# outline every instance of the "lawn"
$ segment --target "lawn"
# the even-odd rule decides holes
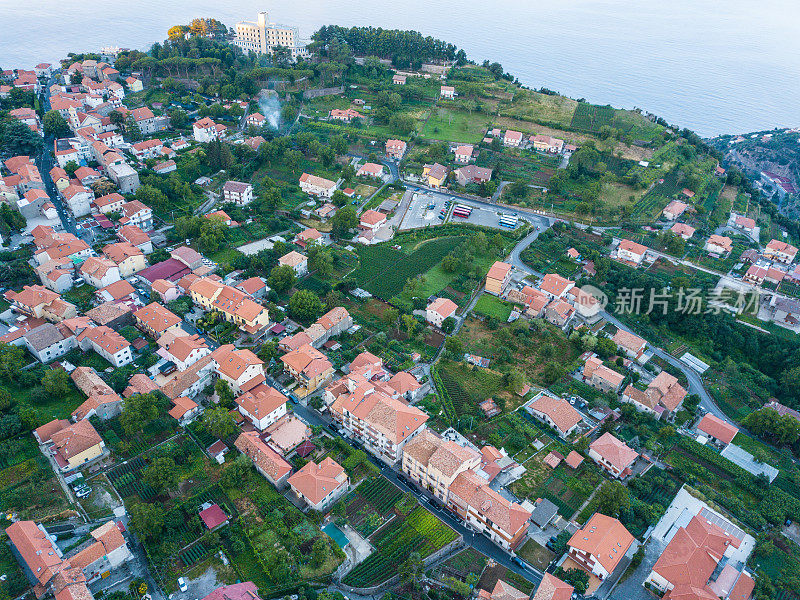
[[[483,294],[478,300],[473,310],[477,314],[484,316],[489,316],[503,322],[507,321],[513,309],[513,305],[502,300],[494,296],[487,294]]]
[[[490,120],[488,115],[476,112],[472,113],[441,107],[437,107],[432,110],[430,117],[423,126],[420,133],[421,137],[434,140],[478,144],[483,138]]]
[[[555,554],[532,539],[529,539],[525,544],[516,551],[518,556],[534,567],[541,571],[545,571],[549,565],[551,561],[555,558]]]
[[[563,96],[543,94],[529,90],[519,90],[515,93],[513,101],[510,106],[503,106],[500,111],[501,115],[524,120],[556,125],[562,127],[570,125],[578,103],[574,100]]]

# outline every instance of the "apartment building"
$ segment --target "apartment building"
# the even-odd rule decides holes
[[[14,309],[23,314],[56,323],[77,316],[77,310],[75,306],[65,301],[56,293],[40,285],[24,286],[20,292],[7,292],[5,295],[7,299],[12,301]]]
[[[220,379],[228,383],[235,396],[251,390],[265,381],[264,370],[264,363],[251,351],[247,349],[238,349],[229,344],[218,347],[211,355],[215,371]]]
[[[103,254],[118,266],[120,277],[126,278],[146,268],[147,262],[141,249],[127,242],[117,242],[119,243],[109,244],[103,248]]]
[[[272,54],[279,47],[287,49],[293,61],[300,57],[309,56],[305,44],[300,40],[298,27],[292,26],[286,26],[270,22],[268,13],[264,11],[258,13],[256,21],[244,21],[237,23],[235,28],[236,34],[232,43],[241,48],[244,53],[253,52],[257,54]]]
[[[399,398],[398,392],[384,382],[372,382],[362,375],[355,373],[340,379],[325,390],[326,401],[330,401],[331,416],[353,435],[363,442],[372,453],[389,464],[394,464],[402,458],[402,452],[406,443],[424,430],[429,416],[416,407],[407,404]]]
[[[489,270],[486,277],[485,287],[485,291],[491,294],[498,296],[502,295],[511,278],[512,267],[511,265],[500,261],[496,261]]]
[[[329,379],[334,371],[333,365],[324,354],[309,344],[305,344],[299,348],[288,353],[281,357],[285,372],[292,376],[299,386],[295,393],[300,397],[304,397],[317,389]]]
[[[299,184],[302,191],[310,195],[314,195],[319,197],[330,198],[335,190],[337,185],[336,182],[320,177],[306,173],[303,173],[299,180]]]
[[[223,197],[225,202],[233,203],[239,206],[243,206],[249,204],[253,199],[253,186],[248,183],[230,180],[226,182],[223,187]]]
[[[152,337],[157,339],[167,332],[179,328],[182,319],[161,305],[156,302],[151,302],[150,304],[136,311],[133,315],[137,326]]]
[[[764,257],[772,260],[786,264],[790,264],[794,261],[798,251],[798,249],[792,245],[776,239],[772,239],[767,245],[764,252]]]
[[[253,334],[258,332],[269,325],[269,310],[257,302],[247,293],[209,278],[199,278],[188,287],[191,300],[208,312],[214,310],[221,313],[225,320],[236,324],[239,328],[248,333]]]
[[[476,470],[481,464],[481,454],[471,448],[463,447],[452,441],[443,439],[440,435],[427,428],[405,445],[402,456],[402,470],[421,487],[429,491],[442,502],[446,504],[448,500],[450,487],[455,479],[459,474],[468,470]]]
[[[88,284],[98,289],[103,288],[121,279],[119,268],[114,262],[104,257],[97,257],[93,256],[86,259],[79,269],[80,274]]]

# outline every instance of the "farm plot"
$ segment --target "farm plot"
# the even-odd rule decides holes
[[[386,478],[376,477],[364,481],[346,501],[345,512],[347,519],[351,526],[363,536],[367,537],[373,533],[389,519],[395,506],[402,496],[402,492]]]
[[[344,578],[343,583],[356,587],[366,587],[378,584],[394,576],[399,567],[411,552],[418,552],[423,559],[456,539],[457,533],[424,508],[418,506],[404,519],[398,517],[373,540],[376,550],[363,562],[356,567]]]
[[[469,574],[473,574],[479,577],[488,563],[488,558],[473,548],[467,548],[440,564],[437,569],[437,573],[454,577],[464,580]]]
[[[466,364],[443,360],[438,363],[434,379],[446,413],[451,420],[466,415],[483,416],[477,405],[493,395],[503,390],[503,376],[491,370],[478,368],[470,369]],[[504,402],[497,402],[502,407]]]
[[[156,491],[142,480],[142,470],[147,466],[143,457],[138,457],[130,461],[115,468],[108,473],[108,478],[123,498],[129,498],[133,496],[137,496],[143,501],[148,501],[156,496]]]
[[[409,254],[394,249],[386,245],[374,246],[366,246],[358,249],[361,266],[352,275],[358,282],[359,286],[381,299],[388,300],[399,294],[408,280],[426,272],[439,262],[463,241],[463,236],[451,236],[426,241]]]
[[[680,190],[679,179],[679,171],[673,170],[664,176],[663,183],[656,183],[640,201],[635,204],[630,218],[635,221],[652,221],[668,203],[671,198],[675,197]]]
[[[609,106],[599,106],[581,102],[576,107],[572,117],[571,127],[577,130],[595,133],[599,133],[602,127],[611,125],[615,115],[615,110]]]

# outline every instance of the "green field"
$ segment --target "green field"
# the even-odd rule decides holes
[[[388,245],[365,246],[358,249],[361,266],[352,274],[359,286],[381,299],[388,300],[400,293],[408,280],[424,273],[436,265],[448,254],[460,244],[463,238],[459,236],[451,236],[424,241],[410,254],[395,249]]]
[[[513,305],[503,301],[496,297],[488,294],[483,294],[478,300],[473,310],[476,313],[485,316],[490,316],[501,321],[507,321],[513,309]]]
[[[603,126],[611,126],[615,115],[615,109],[609,106],[599,106],[581,102],[576,107],[571,120],[571,127],[576,130],[594,133],[598,133]]]
[[[441,107],[433,108],[429,118],[424,125],[420,133],[421,137],[429,139],[465,143],[478,144],[483,138],[489,123],[488,115],[476,112],[471,113]]]

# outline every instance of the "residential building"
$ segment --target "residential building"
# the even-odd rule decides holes
[[[480,469],[482,457],[480,453],[470,448],[462,446],[452,441],[443,439],[439,434],[426,428],[404,446],[402,454],[402,470],[419,486],[430,492],[442,502],[446,504],[449,498],[449,489],[458,475],[468,470]]]
[[[295,350],[291,351],[281,357],[285,372],[292,376],[299,386],[296,393],[299,397],[304,397],[317,389],[327,381],[334,372],[334,367],[323,354],[308,343]]]
[[[455,152],[454,159],[456,163],[463,164],[467,164],[471,159],[473,155],[473,147],[470,145],[463,145],[456,147]]]
[[[368,209],[359,216],[359,227],[364,230],[372,231],[374,232],[382,226],[386,224],[387,220],[386,214],[372,209]]]
[[[225,202],[230,202],[240,206],[248,205],[253,199],[253,188],[252,184],[231,180],[226,182],[223,187],[223,197]]]
[[[629,262],[635,265],[641,264],[644,259],[647,252],[647,247],[629,240],[624,239],[620,241],[617,250],[617,258],[623,261]]]
[[[601,580],[607,579],[615,570],[634,542],[634,538],[618,520],[596,512],[584,526],[571,537],[568,543],[568,556],[574,561],[585,571]]]
[[[304,276],[308,271],[308,261],[307,257],[295,251],[292,251],[280,257],[278,261],[281,266],[288,266],[294,269],[295,272],[298,277]]]
[[[380,178],[383,176],[383,172],[384,168],[383,165],[369,162],[367,162],[358,169],[356,175],[360,177],[364,176],[369,177]]]
[[[107,286],[121,279],[119,269],[115,263],[107,258],[103,257],[89,257],[84,261],[79,270],[80,274],[88,284],[99,289]]]
[[[712,254],[721,255],[727,255],[732,249],[732,241],[730,237],[712,234],[706,242],[704,246],[705,250]]]
[[[574,306],[569,303],[562,300],[555,300],[547,305],[544,314],[544,318],[549,322],[563,329],[567,329],[576,313]]]
[[[245,54],[252,51],[257,54],[272,54],[278,47],[287,49],[293,61],[308,54],[305,45],[300,39],[298,27],[280,25],[269,21],[269,14],[263,11],[258,13],[256,21],[243,21],[236,24],[236,35],[232,43],[241,48]]]
[[[120,277],[127,278],[148,267],[143,251],[139,248],[127,242],[118,242],[120,243],[109,244],[103,248],[103,254],[118,266]]]
[[[520,505],[510,501],[491,488],[487,480],[472,470],[460,473],[454,480],[449,489],[448,508],[454,512],[472,528],[485,535],[494,543],[509,551],[516,549],[525,540],[531,513]]]
[[[556,153],[561,153],[564,148],[564,140],[561,139],[543,135],[535,135],[531,137],[531,141],[535,150],[543,152]]]
[[[574,432],[582,421],[582,415],[565,399],[551,396],[547,392],[543,391],[524,405],[527,411],[533,416],[556,430],[562,438],[566,438]]]
[[[471,183],[474,184],[480,184],[485,183],[491,180],[493,173],[493,169],[472,165],[468,165],[455,170],[455,175],[457,183],[462,186],[465,186]]]
[[[173,406],[168,412],[169,415],[178,421],[181,426],[185,426],[193,420],[196,416],[200,414],[201,410],[200,406],[196,402],[185,396],[180,396],[173,399],[172,398]]]
[[[500,261],[496,261],[489,270],[486,276],[485,287],[485,291],[496,296],[501,296],[503,293],[511,278],[512,269],[512,265]]]
[[[316,228],[307,228],[296,235],[294,240],[297,245],[304,249],[310,244],[315,242],[321,244],[323,240],[322,234]]]
[[[450,86],[442,85],[440,89],[440,97],[446,99],[454,99],[456,94],[454,87]]]
[[[219,138],[218,133],[217,125],[210,117],[205,117],[193,123],[193,136],[195,140],[200,143],[207,143]]]
[[[146,206],[137,200],[133,200],[122,205],[120,209],[122,216],[119,221],[122,226],[135,225],[146,231],[153,229],[153,216],[152,209]]]
[[[146,234],[138,225],[128,225],[118,228],[117,235],[120,240],[125,241],[139,248],[145,254],[150,254],[153,250],[152,242],[148,234]]]
[[[728,221],[729,226],[739,229],[750,236],[754,234],[756,225],[755,220],[732,212]]]
[[[680,218],[689,206],[685,203],[677,200],[673,200],[663,209],[662,214],[663,218],[669,221],[673,221]]]
[[[447,167],[438,163],[426,164],[423,167],[423,171],[422,176],[428,186],[437,190],[446,184],[448,173]]]
[[[51,453],[61,471],[66,472],[71,471],[100,457],[105,452],[105,444],[100,436],[88,420],[84,419],[72,424],[67,421],[52,421],[38,429],[47,432],[46,439],[40,439],[40,443],[47,451]]]
[[[631,472],[631,468],[639,455],[636,451],[629,447],[610,433],[606,432],[589,445],[589,457],[614,478],[626,478]]]
[[[101,420],[106,420],[118,416],[121,412],[122,404],[122,400],[116,393],[104,395],[100,394],[89,396],[77,409],[72,412],[72,417],[73,421],[77,421],[95,416]]]
[[[523,135],[521,132],[512,130],[507,130],[504,135],[503,140],[503,145],[511,147],[519,147],[521,144],[523,139]]]
[[[337,183],[333,181],[320,177],[306,173],[304,173],[300,178],[299,183],[301,190],[307,194],[325,198],[330,198],[336,189]]]
[[[736,426],[729,423],[710,413],[706,413],[697,425],[698,439],[705,443],[705,441],[710,441],[714,444],[723,447],[727,447],[738,434],[739,430]]]
[[[161,305],[156,302],[151,303],[133,313],[134,318],[138,327],[154,338],[157,339],[166,332],[179,328],[182,319]]]
[[[90,214],[90,204],[94,199],[94,195],[91,190],[80,185],[68,185],[61,193],[69,209],[76,218]]]
[[[697,230],[693,227],[684,223],[675,223],[670,229],[672,233],[680,237],[685,240],[689,240],[693,236],[696,231]]]
[[[259,384],[250,391],[246,392],[235,399],[239,412],[252,423],[253,427],[259,431],[263,431],[287,414],[287,405],[288,399],[279,390],[264,384]]]
[[[99,326],[97,327],[88,327],[78,335],[78,341],[82,349],[90,347],[115,367],[121,367],[130,363],[133,361],[132,350],[132,345],[120,334],[109,327],[105,326]]]
[[[247,115],[246,122],[246,126],[251,126],[257,128],[263,127],[266,122],[266,117],[258,112],[254,112]]]
[[[722,597],[731,600],[749,600],[754,587],[754,582],[751,576],[736,565],[736,561],[730,560],[740,547],[743,540],[708,519],[706,511],[696,515],[684,526],[679,527],[654,565],[644,584],[654,588],[666,598],[682,599],[717,600]]]
[[[397,391],[382,382],[372,382],[362,375],[357,373],[343,378],[326,388],[325,393],[325,400],[329,403],[331,415],[346,430],[356,437],[375,455],[389,464],[394,464],[402,458],[403,447],[406,443],[424,430],[428,415],[419,409],[399,399]]]
[[[573,289],[576,283],[557,274],[550,273],[544,276],[538,288],[552,299],[563,299],[569,291]]]
[[[798,251],[798,249],[790,244],[779,240],[773,239],[767,245],[764,252],[764,256],[769,259],[786,264],[790,264],[794,262]]]
[[[338,120],[342,121],[346,123],[351,123],[355,119],[363,119],[363,115],[354,109],[349,108],[347,109],[332,109],[329,113],[329,120]]]
[[[396,74],[393,75],[393,79],[392,81],[394,85],[406,85],[407,77],[406,75]]]
[[[6,292],[5,297],[12,302],[14,309],[23,314],[56,323],[77,316],[77,310],[75,306],[65,301],[56,293],[39,285],[24,286],[20,292]]]
[[[221,283],[211,278],[201,278],[194,281],[189,287],[189,295],[195,303],[206,311],[215,310],[220,312],[227,321],[234,323],[241,329],[251,334],[257,333],[269,324],[269,314],[268,310],[243,291]]]
[[[201,359],[211,354],[211,350],[206,343],[205,339],[196,334],[190,335],[181,335],[183,331],[179,329],[164,335],[158,340],[159,349],[158,354],[164,358],[174,363],[179,371],[184,371]]]
[[[486,590],[480,589],[477,597],[482,600],[528,600],[529,594],[522,592],[506,582],[500,579],[498,579],[491,593]]]
[[[106,214],[116,212],[120,212],[126,201],[124,197],[120,194],[115,192],[94,199],[94,204],[101,213]]]
[[[270,447],[261,439],[259,431],[241,432],[235,443],[236,448],[250,459],[254,464],[256,470],[278,489],[283,489],[292,470],[291,465],[277,452]]]
[[[296,495],[312,509],[318,511],[322,511],[329,507],[349,489],[349,478],[343,467],[331,458],[326,456],[318,465],[311,460],[290,477],[287,482]]]
[[[51,323],[45,323],[24,333],[22,338],[26,347],[37,360],[42,363],[48,363],[62,356],[72,349],[76,347],[76,342],[75,338],[66,328],[57,326]]]
[[[573,585],[568,584],[551,574],[546,572],[534,594],[531,600],[571,600],[574,589]]]
[[[131,194],[136,192],[140,185],[138,174],[131,166],[125,163],[120,163],[107,166],[106,170],[109,177],[119,188],[121,192]]]
[[[296,350],[307,343],[318,349],[332,338],[341,334],[354,325],[352,317],[344,307],[334,307],[303,331],[284,338],[279,344],[279,348],[285,351]]]
[[[59,294],[62,294],[73,287],[73,280],[74,264],[69,258],[60,258],[47,261],[40,265],[38,265],[34,268],[41,281],[43,286]]]
[[[586,382],[596,388],[604,392],[618,392],[620,387],[624,381],[625,377],[624,375],[605,366],[599,358],[595,356],[591,356],[585,362],[583,369],[583,377]]]
[[[630,358],[639,362],[644,355],[646,347],[646,341],[639,336],[619,328],[612,339],[619,349]]]
[[[253,389],[265,381],[264,370],[264,363],[250,349],[238,349],[229,344],[221,346],[212,352],[213,368],[219,378],[227,383],[236,396]]]
[[[444,320],[450,317],[454,317],[459,305],[447,298],[440,297],[433,300],[426,308],[426,320],[434,326],[441,328]]]
[[[401,160],[403,158],[407,148],[407,142],[400,140],[390,139],[386,141],[385,147],[385,151],[386,155],[397,160]]]

